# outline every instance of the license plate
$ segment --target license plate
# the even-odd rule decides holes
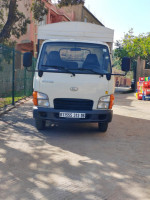
[[[79,113],[65,112],[60,112],[59,115],[59,117],[64,118],[85,118],[85,113]]]

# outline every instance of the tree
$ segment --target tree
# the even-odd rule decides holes
[[[139,57],[144,60],[149,60],[150,62],[150,33],[145,34],[141,34],[138,36],[134,36],[133,31],[133,29],[132,29],[124,36],[123,40],[119,41],[116,42],[117,49],[116,47],[114,55],[116,60],[116,58],[120,60],[124,57],[130,57],[131,59],[131,70],[132,70],[134,74],[134,78],[135,80],[135,75],[136,71],[137,61],[138,57]]]
[[[32,4],[31,10],[33,11],[33,15],[35,20],[39,22],[42,21],[44,16],[48,14],[48,10],[45,6],[44,2],[43,2],[40,0],[34,0]]]
[[[58,3],[59,7],[67,6],[72,5],[84,4],[85,2],[85,0],[58,0]]]
[[[114,45],[118,48],[115,49],[114,56],[120,59],[120,60],[124,57],[129,57],[128,51],[127,51],[125,47],[126,45],[124,44],[128,43],[125,41],[130,40],[130,42],[132,38],[133,40],[133,29],[130,29],[127,34],[126,33],[123,40],[119,40],[115,42],[117,43]]]
[[[138,36],[134,36],[133,33],[133,29],[131,29],[126,35],[125,33],[124,39],[121,41],[117,41],[116,45],[117,47],[115,51],[115,56],[119,57],[121,59],[125,56],[127,56],[131,58],[133,60],[137,60],[138,57],[145,60],[148,59],[150,60],[150,33],[145,34],[141,34]]]
[[[125,33],[124,39],[120,41],[117,41],[116,44],[117,48],[115,50],[115,54],[114,52],[115,57],[119,58],[120,60],[124,57],[126,57],[126,56],[131,58],[131,68],[133,71],[136,66],[136,62],[138,58],[139,57],[144,60],[150,60],[150,33],[145,34],[141,34],[138,36],[134,36],[133,33],[133,29],[131,29],[126,35]]]
[[[4,43],[2,42],[7,41],[10,39],[11,35],[13,35],[17,38],[26,33],[27,29],[27,25],[30,23],[30,19],[25,17],[24,13],[19,11],[18,6],[18,2],[20,1],[21,3],[21,0],[0,0],[0,9],[1,7],[0,14],[0,43]],[[44,5],[44,3],[40,0],[34,0],[33,4],[32,5],[32,9],[34,17],[35,20],[40,21],[41,21],[44,15],[47,14],[47,10]],[[30,4],[25,4],[25,5],[29,10],[30,12]]]
[[[0,8],[1,6],[0,15],[0,43],[1,43],[8,39],[13,35],[17,38],[18,38],[22,35],[26,33],[27,29],[27,24],[31,23],[29,22],[31,21],[27,18],[26,18],[24,14],[18,10],[18,6],[17,1],[19,0],[0,0]]]

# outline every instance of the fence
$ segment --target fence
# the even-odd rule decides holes
[[[0,45],[0,109],[10,104],[15,105],[15,101],[16,102],[22,99],[31,95],[33,86],[32,87],[34,73],[32,72],[28,72],[23,66],[23,55],[21,52],[17,51],[13,48],[8,47],[1,44]],[[34,59],[33,57],[33,62],[32,69],[35,69],[36,61],[35,57]]]

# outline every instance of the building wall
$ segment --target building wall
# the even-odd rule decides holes
[[[114,75],[115,82],[115,86],[118,87],[130,87],[131,85],[131,79],[126,77],[127,76],[124,76]],[[122,74],[124,73],[120,70],[113,68],[112,69],[112,73],[115,74]]]
[[[27,33],[19,38],[20,39],[17,39],[13,37],[11,38],[17,41],[17,50],[24,51],[30,51],[34,52],[34,55],[36,55],[37,36],[37,30],[39,25],[49,24],[51,23],[55,23],[63,21],[71,21],[73,18],[72,14],[68,14],[54,5],[52,4],[50,0],[42,0],[45,4],[46,8],[48,9],[48,13],[47,16],[45,16],[44,20],[38,24],[38,23],[34,21],[31,10],[30,9],[32,4],[32,0],[23,0],[18,2],[19,7],[18,5],[19,10],[23,12],[25,15],[25,16],[30,18],[31,24],[28,25],[27,29]],[[24,6],[27,5],[28,5],[28,7]]]
[[[36,56],[37,36],[37,30],[39,25],[49,24],[51,23],[55,23],[63,21],[84,21],[97,24],[102,25],[100,21],[95,18],[93,14],[85,7],[82,4],[64,7],[60,9],[55,5],[52,4],[50,0],[41,0],[46,4],[44,5],[48,8],[48,12],[47,16],[45,16],[44,20],[38,24],[33,20],[32,11],[31,13],[30,8],[32,4],[32,0],[23,0],[18,2],[19,7],[18,5],[19,10],[23,12],[25,15],[25,16],[29,18],[31,22],[32,23],[28,25],[27,29],[27,33],[19,38],[20,39],[17,39],[13,37],[11,38],[17,41],[17,50],[24,52],[29,51],[33,52],[34,54],[34,56]]]
[[[27,30],[26,34],[22,36],[18,39],[13,36],[11,38],[16,41],[16,42],[20,44],[21,42],[21,44],[26,43],[31,43],[32,39],[32,17],[30,11],[30,7],[32,0],[21,0],[23,1],[18,1],[18,10],[23,12],[27,19],[28,17],[31,21],[31,24],[28,24],[27,29]],[[19,45],[17,49],[20,50],[20,49]]]
[[[115,76],[115,86],[118,87],[130,87],[131,85],[131,79],[129,78],[124,77],[120,76]]]
[[[136,79],[136,83],[139,79],[139,77],[150,77],[150,69],[145,69],[145,60],[143,60],[139,58],[138,57],[137,64]]]
[[[62,10],[64,10],[64,12],[68,14],[72,12],[74,13],[74,17],[73,21],[76,21],[87,22],[96,24],[104,26],[103,25],[97,18],[96,20],[96,18],[84,5],[80,4],[78,5],[74,5],[66,6],[62,7]]]
[[[73,17],[73,21],[81,21],[82,17],[82,4],[78,4],[80,5],[74,5],[70,6],[72,5],[67,6],[63,6],[61,9],[66,13],[69,14],[73,13],[74,19]]]
[[[92,13],[88,11],[88,9],[84,6],[83,5],[82,14],[82,21],[96,24],[98,25],[102,25],[93,15]]]

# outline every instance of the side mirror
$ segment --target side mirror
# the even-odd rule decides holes
[[[23,59],[23,66],[27,68],[32,66],[32,53],[30,52],[26,52],[25,54],[24,52]]]
[[[121,68],[122,66],[122,71],[128,72],[129,70],[130,72],[131,59],[127,57],[125,57],[122,59],[122,63]]]

